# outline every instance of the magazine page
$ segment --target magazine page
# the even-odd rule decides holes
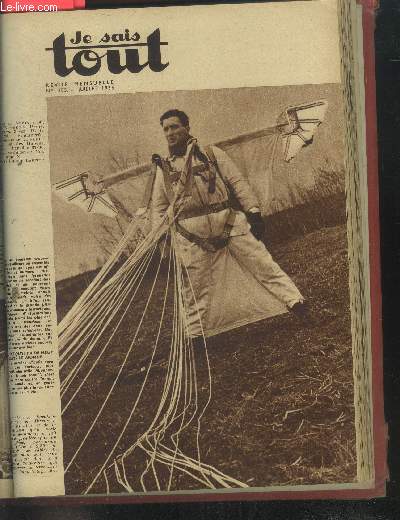
[[[0,498],[11,498],[13,495],[13,486],[11,460],[10,418],[9,413],[8,380],[7,338],[6,333],[6,317],[4,271],[4,251],[3,236],[2,213],[2,202],[1,185],[0,187]]]
[[[212,493],[217,497],[259,492],[264,499],[276,492],[325,491],[329,497],[339,490],[373,487],[373,447],[371,438],[361,434],[355,420],[355,406],[369,411],[370,389],[355,394],[352,349],[369,349],[353,325],[366,319],[359,306],[370,297],[356,273],[365,271],[362,263],[353,261],[355,227],[345,216],[351,206],[351,169],[347,168],[346,113],[342,86],[338,10],[335,0],[301,2],[125,9],[121,10],[9,15],[1,20],[7,52],[3,59],[6,104],[3,111],[6,260],[12,443],[15,495],[187,494]],[[370,415],[362,419],[368,432]]]

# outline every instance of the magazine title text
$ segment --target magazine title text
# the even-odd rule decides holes
[[[90,35],[79,30],[72,37],[67,39],[65,33],[60,34],[53,42],[53,46],[45,51],[52,51],[54,56],[54,69],[57,75],[64,77],[68,76],[73,71],[82,76],[91,76],[99,72],[104,62],[110,73],[115,74],[120,74],[125,71],[132,73],[138,73],[147,67],[154,72],[161,72],[169,65],[169,61],[163,62],[162,47],[167,46],[168,42],[161,41],[160,29],[157,28],[143,40],[140,34],[126,29],[119,33],[104,33],[99,40]]]

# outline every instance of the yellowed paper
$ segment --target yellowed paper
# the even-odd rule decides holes
[[[9,15],[0,21],[8,52],[3,56],[5,98],[2,127],[8,145],[4,169],[6,267],[9,329],[11,436],[15,451],[14,482],[16,496],[77,494],[264,491],[369,487],[370,475],[358,478],[352,371],[352,343],[345,185],[345,117],[342,89],[338,14],[335,0],[303,2],[178,7]],[[157,232],[140,216],[154,152],[168,158],[160,115],[176,107],[189,115],[192,147],[212,144],[235,164],[257,198],[254,206],[238,210],[226,249],[208,251],[176,232],[174,216]],[[287,310],[307,299],[321,324],[310,329]],[[265,247],[250,234],[249,215],[254,209],[266,218]],[[245,263],[259,247],[259,272]],[[193,348],[193,336],[207,336],[206,348]],[[176,162],[180,175],[188,163],[187,155]],[[272,287],[272,276],[284,287],[280,293]],[[29,45],[21,44],[21,37],[29,31]],[[122,171],[127,179],[111,185]],[[207,305],[205,292],[217,295]],[[193,334],[192,315],[200,330]],[[101,179],[111,186],[102,192]],[[139,302],[133,298],[147,290]]]

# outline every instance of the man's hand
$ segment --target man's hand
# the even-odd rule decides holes
[[[264,234],[265,230],[265,225],[263,219],[261,215],[261,212],[257,211],[259,212],[250,212],[246,213],[246,216],[251,228],[251,231],[254,236],[257,240],[261,240]]]

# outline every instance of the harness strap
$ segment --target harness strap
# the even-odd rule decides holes
[[[206,153],[209,160],[210,169],[214,170],[215,180],[217,175],[223,182],[225,186],[228,195],[230,206],[235,209],[242,210],[241,206],[234,193],[231,186],[227,182],[221,172],[214,152],[212,146],[208,145],[204,148]]]
[[[197,216],[201,216],[218,212],[231,207],[230,200],[211,204],[198,208],[186,211],[182,208],[179,218],[175,223],[176,229],[183,237],[207,251],[214,252],[226,246],[229,240],[230,234],[233,227],[236,215],[233,210],[230,211],[221,235],[217,237],[206,238],[198,236],[186,230],[178,221]],[[186,190],[189,186],[187,183],[193,182],[193,174],[200,174],[208,168],[210,173],[209,178],[209,193],[214,193],[216,188],[216,178],[217,174],[221,177],[229,193],[229,189],[219,170],[215,156],[211,147],[206,147],[206,156],[195,144],[193,148],[193,153],[201,156],[200,158],[205,161],[204,165],[189,166],[188,176],[186,179]],[[173,189],[172,182],[180,180],[178,172],[173,171],[168,161],[157,156],[157,164],[161,169],[163,173],[164,181],[167,192],[173,194]],[[178,178],[175,177],[177,173]]]
[[[214,203],[200,208],[184,209],[180,212],[178,220],[183,220],[195,217],[208,215],[209,214],[217,213],[221,211],[230,207],[229,199],[225,201]]]
[[[226,184],[220,172],[216,158],[212,147],[209,145],[205,147],[205,150],[208,161],[210,171],[209,188],[209,193],[214,193],[216,188],[216,180],[217,174],[222,178],[225,184]]]
[[[181,173],[179,172],[175,172],[171,167],[168,161],[160,157],[160,161],[159,166],[163,172],[164,182],[166,190],[171,198],[173,198],[173,184],[179,180]]]
[[[190,232],[182,226],[180,224],[177,220],[175,224],[177,232],[178,232],[185,238],[191,242],[195,244],[204,250],[210,252],[215,252],[227,246],[234,223],[236,217],[235,212],[231,210],[221,235],[217,237],[213,237],[209,238],[200,237]]]
[[[203,163],[201,164],[193,165],[192,168],[192,174],[195,175],[202,175],[200,174],[208,170],[208,165]]]

